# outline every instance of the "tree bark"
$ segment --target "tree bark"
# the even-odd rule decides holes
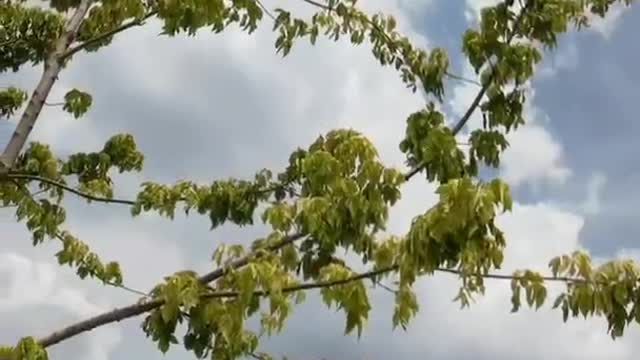
[[[43,74],[27,105],[15,130],[0,159],[0,176],[6,175],[13,166],[36,122],[46,100],[61,70],[64,56],[69,47],[74,41],[81,24],[94,0],[81,0],[73,15],[68,21],[65,27],[64,32],[56,41],[54,49],[45,61]]]

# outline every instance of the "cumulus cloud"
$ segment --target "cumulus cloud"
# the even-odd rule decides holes
[[[539,79],[548,79],[554,76],[560,71],[574,71],[578,65],[579,56],[578,49],[575,41],[564,41],[558,48],[551,52],[547,52],[545,55],[545,61],[538,66],[536,77]]]
[[[0,336],[3,343],[13,344],[19,337],[31,334],[38,336],[48,334],[51,328],[59,327],[61,323],[67,323],[103,312],[106,308],[89,299],[87,295],[80,289],[70,287],[58,279],[59,268],[54,264],[34,262],[23,256],[10,252],[1,252],[0,257],[0,279],[4,280],[0,285],[2,290],[0,298],[0,313],[4,319],[0,328]],[[91,337],[86,337],[73,352],[65,354],[73,359],[86,358],[101,360],[109,360],[109,354],[121,339],[119,331],[113,327],[105,327],[95,331]],[[43,314],[39,312],[43,307],[51,310]],[[24,315],[30,313],[29,317]]]
[[[506,181],[515,186],[526,183],[536,186],[540,181],[556,185],[563,184],[572,173],[563,162],[563,152],[562,147],[543,126],[533,124],[520,129],[507,137],[511,145],[504,153],[502,157],[503,168],[502,173]]]
[[[582,208],[585,214],[591,215],[595,215],[599,213],[601,209],[601,202],[600,195],[603,189],[606,184],[607,180],[606,176],[599,172],[592,175],[587,185],[587,192],[586,197],[582,205]]]

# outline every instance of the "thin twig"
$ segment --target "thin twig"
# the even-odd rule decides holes
[[[380,281],[374,281],[375,286],[378,286],[385,290],[394,294],[397,294],[398,290],[394,289],[389,286],[385,284]]]
[[[333,8],[326,4],[321,3],[313,0],[301,0],[307,3],[315,6],[329,11],[333,11]]]
[[[469,79],[465,77],[451,73],[447,71],[446,73],[445,71],[445,75],[453,79],[457,80],[471,84],[481,87],[482,85],[479,81],[471,79]]]
[[[13,173],[9,173],[6,177],[10,179],[24,179],[29,180],[36,181],[57,187],[86,199],[97,202],[108,203],[112,203],[130,205],[135,205],[137,202],[130,200],[116,199],[96,196],[81,191],[57,181],[36,175],[23,174]]]
[[[255,0],[258,5],[263,11],[263,12],[273,20],[274,20],[275,22],[276,18],[270,11],[262,2],[261,0]]]
[[[133,206],[137,203],[134,200],[110,198],[97,196],[81,191],[58,181],[37,175],[18,173],[10,173],[4,176],[4,178],[13,180],[18,179],[22,179],[36,181],[60,188],[61,189],[69,192],[86,199],[97,202],[129,205]],[[254,191],[251,193],[258,195],[275,191],[281,188],[287,188],[288,184],[278,184]],[[0,177],[0,181],[2,181],[2,177]]]
[[[49,106],[63,106],[64,104],[64,102],[60,102],[50,103],[45,101],[44,105]]]
[[[106,284],[113,287],[119,288],[128,292],[142,296],[144,297],[142,298],[150,298],[151,296],[149,293],[139,290],[132,288],[122,284],[118,284],[108,281],[107,280]]]

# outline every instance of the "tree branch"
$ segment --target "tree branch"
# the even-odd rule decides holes
[[[81,191],[57,181],[43,177],[35,175],[12,173],[6,174],[6,178],[11,179],[23,179],[36,181],[57,187],[86,199],[93,201],[105,203],[113,203],[129,205],[135,205],[136,202],[131,200],[116,199],[96,196]]]
[[[63,60],[72,56],[76,53],[84,49],[89,45],[94,44],[117,34],[132,27],[137,26],[143,25],[144,21],[157,14],[157,11],[151,11],[145,15],[141,18],[135,19],[128,22],[122,24],[122,25],[104,33],[98,35],[86,41],[75,46],[69,48],[62,56]]]
[[[51,346],[72,337],[104,325],[140,315],[153,310],[163,305],[163,300],[157,299],[147,302],[139,303],[116,309],[77,323],[54,333],[40,340],[40,344],[44,347]],[[387,267],[358,274],[341,280],[307,283],[285,288],[281,291],[286,293],[344,285],[356,281],[366,279],[373,279],[378,276],[397,270],[398,264]],[[250,261],[254,254],[252,253],[222,268],[216,270],[199,278],[202,283],[208,283],[221,277],[231,268],[236,269],[245,265]],[[516,280],[522,279],[526,277],[501,274],[469,274],[488,279],[505,280]],[[304,236],[298,233],[286,237],[277,244],[271,246],[269,250],[274,251],[294,242]],[[586,280],[578,278],[544,276],[543,281],[570,283],[585,283]],[[223,291],[204,294],[204,298],[224,298],[235,297],[240,294],[235,291]],[[443,268],[438,268],[435,272],[463,275],[459,270]],[[266,296],[269,292],[261,291],[255,291],[255,296]]]
[[[118,199],[96,196],[79,190],[57,181],[42,176],[20,173],[10,173],[5,175],[0,174],[0,182],[4,179],[12,179],[10,180],[22,179],[36,181],[57,187],[61,189],[86,199],[97,202],[122,204],[127,205],[135,205],[137,201],[125,199]],[[280,188],[287,188],[288,184],[280,184],[260,189],[251,193],[262,194],[274,191]]]
[[[495,77],[495,71],[492,71],[489,76],[486,82],[484,83],[474,99],[465,113],[452,128],[452,132],[454,136],[458,134],[470,119],[472,115],[479,105],[486,92],[491,85]],[[511,43],[515,37],[518,28],[525,14],[530,1],[527,1],[527,4],[522,9],[515,20],[513,26],[513,28],[506,41],[507,46]],[[408,172],[405,176],[406,182],[423,169],[425,165],[419,165]],[[305,1],[314,1],[312,0],[302,0]]]
[[[164,301],[160,299],[157,299],[146,302],[138,303],[116,309],[79,322],[55,332],[39,340],[42,347],[48,347],[80,334],[111,323],[117,322],[140,315],[153,310],[163,305]],[[225,275],[231,269],[237,269],[247,264],[256,255],[252,252],[226,266],[213,271],[200,277],[199,281],[204,284],[209,283]],[[278,243],[268,247],[269,250],[275,251],[304,237],[302,233],[296,233],[285,237]]]
[[[473,84],[478,86],[482,86],[478,81],[466,78],[462,76],[453,74],[447,71],[446,71],[444,75],[453,79]],[[383,29],[368,18],[367,19],[367,23],[371,26],[386,39],[388,43],[393,43],[394,41]],[[301,0],[304,2],[327,11],[333,11],[334,9],[328,5],[312,0]]]
[[[391,266],[354,275],[343,279],[331,281],[310,282],[288,287],[282,289],[283,293],[287,293],[338,286],[347,284],[364,279],[374,279],[378,276],[394,271],[398,270],[398,265]],[[471,274],[473,275],[488,279],[503,280],[519,280],[526,278],[523,276],[517,276],[501,274]],[[561,277],[548,277],[542,277],[543,281],[570,283],[584,283],[587,281],[579,278]],[[231,298],[239,296],[240,293],[236,291],[221,291],[203,295],[204,298]],[[459,270],[443,268],[439,268],[435,270],[439,272],[459,275],[463,275]],[[266,296],[270,292],[258,290],[253,293],[256,296]],[[396,294],[398,291],[388,288],[386,289]]]
[[[324,281],[305,283],[289,287],[282,288],[283,293],[289,293],[293,292],[338,286],[348,284],[360,280],[371,278],[396,270],[398,266],[391,266],[389,267],[358,274],[344,279],[329,281]],[[224,298],[237,297],[240,293],[236,291],[223,291],[219,292],[215,292],[202,296],[205,298]],[[256,291],[252,294],[256,296],[265,296],[270,293],[267,291]]]
[[[75,38],[82,22],[93,0],[81,0],[72,16],[66,24],[64,32],[56,42],[54,49],[45,62],[44,69],[40,80],[17,126],[0,159],[0,175],[8,173],[12,167],[18,155],[22,149],[29,135],[33,128],[47,98],[61,70],[61,66],[63,61],[63,55]]]

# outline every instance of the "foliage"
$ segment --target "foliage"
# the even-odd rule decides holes
[[[70,113],[76,118],[78,118],[85,113],[86,113],[91,106],[92,102],[92,98],[90,94],[74,89],[65,94],[64,100],[65,100],[63,107],[64,110]]]
[[[464,307],[485,290],[485,278],[511,279],[513,312],[520,309],[523,294],[527,305],[538,309],[547,301],[549,281],[566,282],[566,290],[556,298],[552,307],[561,309],[562,318],[600,316],[607,320],[609,333],[616,339],[634,321],[640,324],[640,268],[632,261],[612,261],[595,267],[586,253],[577,252],[550,260],[550,277],[525,268],[507,276],[491,273],[501,266],[507,240],[495,222],[497,215],[513,206],[508,185],[499,179],[481,180],[478,175],[483,166],[499,168],[501,154],[509,145],[505,136],[524,125],[525,84],[532,78],[545,50],[554,50],[562,33],[587,26],[589,13],[604,17],[615,0],[550,0],[506,1],[482,10],[479,25],[462,33],[462,51],[477,74],[480,91],[465,115],[450,128],[438,106],[445,100],[445,80],[461,80],[449,71],[448,55],[441,47],[423,51],[396,30],[396,19],[385,14],[366,15],[354,0],[300,0],[317,10],[308,20],[280,8],[270,15],[258,0],[108,0],[51,0],[49,8],[29,6],[25,1],[0,0],[0,71],[18,71],[26,65],[44,64],[42,79],[21,117],[15,139],[26,139],[61,69],[51,66],[53,61],[68,67],[78,52],[96,52],[110,44],[114,36],[153,17],[161,22],[163,36],[193,35],[205,28],[219,34],[232,24],[251,34],[272,16],[276,51],[287,57],[300,37],[315,43],[319,35],[337,41],[345,37],[356,46],[367,42],[380,66],[393,66],[409,89],[425,93],[427,104],[406,118],[405,137],[398,142],[411,171],[405,174],[382,163],[372,142],[354,129],[334,129],[306,147],[295,150],[282,171],[261,170],[250,180],[227,178],[204,184],[182,179],[171,185],[145,181],[134,200],[115,199],[111,173],[142,171],[144,157],[130,134],[113,135],[99,151],[56,157],[48,145],[32,141],[16,159],[3,155],[0,171],[0,198],[4,207],[14,207],[17,220],[25,223],[36,246],[46,240],[60,241],[59,264],[73,267],[80,278],[93,277],[109,285],[125,287],[118,263],[104,262],[86,245],[66,230],[65,194],[70,193],[90,201],[128,205],[133,216],[152,211],[173,220],[176,210],[207,216],[213,230],[227,222],[246,227],[261,218],[271,232],[247,245],[219,245],[212,254],[215,270],[202,276],[187,270],[168,276],[137,304],[93,318],[41,339],[26,337],[14,346],[0,347],[0,359],[47,359],[46,347],[108,323],[147,312],[141,328],[163,353],[179,342],[198,357],[233,359],[257,353],[260,337],[281,332],[294,306],[304,300],[304,290],[319,289],[324,302],[345,312],[345,332],[361,334],[371,310],[365,283],[394,275],[398,282],[392,323],[405,329],[420,307],[412,287],[417,278],[443,272],[458,274],[461,289],[455,299]],[[382,237],[390,209],[401,197],[401,186],[419,173],[438,185],[438,203],[415,217],[405,235]],[[0,115],[10,117],[28,101],[26,91],[10,86],[0,92]],[[74,89],[65,94],[63,109],[77,119],[89,110],[94,100],[90,94]],[[469,134],[466,153],[458,144],[460,132],[474,111],[482,113],[483,125]],[[358,256],[371,270],[358,274],[341,256],[346,250]],[[260,333],[249,331],[245,322],[256,315],[260,318]],[[180,342],[177,328],[182,322],[187,326]]]
[[[27,94],[23,91],[14,87],[10,87],[5,90],[0,91],[0,115],[7,117],[12,116],[16,110],[20,107],[27,98]]]

